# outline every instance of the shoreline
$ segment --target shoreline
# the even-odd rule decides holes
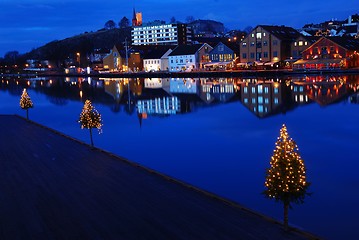
[[[0,77],[16,77],[20,76],[27,77],[87,77],[110,78],[199,78],[222,77],[230,78],[235,77],[275,77],[282,76],[305,75],[320,75],[353,74],[359,74],[359,68],[354,68],[352,69],[328,70],[298,70],[294,71],[290,69],[266,70],[249,70],[227,71],[204,71],[182,72],[146,72],[124,73],[117,72],[109,73],[89,73],[91,74],[83,73],[66,73],[57,71],[39,72],[31,73],[33,72],[23,73],[1,73]]]

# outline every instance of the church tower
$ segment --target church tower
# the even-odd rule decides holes
[[[132,26],[142,26],[142,13],[140,12],[136,12],[134,7],[133,11]]]

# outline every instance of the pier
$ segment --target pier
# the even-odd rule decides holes
[[[284,231],[281,223],[241,206],[236,203],[190,185],[97,148],[92,148],[87,144],[62,134],[56,131],[14,115],[0,115],[0,239],[127,239],[167,239],[239,239],[243,240],[256,239],[289,239],[293,240],[308,239],[320,239],[312,234],[293,228],[288,233]]]

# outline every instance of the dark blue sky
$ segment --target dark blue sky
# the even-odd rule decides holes
[[[209,0],[205,1],[197,0],[143,0],[133,1],[109,0],[105,1],[91,0],[0,0],[0,57],[3,57],[6,52],[14,50],[24,53],[54,40],[60,40],[80,33],[94,31],[103,28],[105,22],[111,19],[118,23],[124,15],[131,20],[134,7],[143,14],[143,22],[157,19],[168,21],[173,15],[177,20],[184,21],[187,16],[192,16],[196,19],[210,19],[223,22],[228,29],[243,29],[248,26],[255,26],[259,24],[285,25],[300,29],[305,23],[317,23],[335,18],[339,20],[346,20],[350,14],[359,13],[359,7],[358,0],[347,0],[343,1],[333,0],[312,0],[290,1],[286,0],[266,1]]]

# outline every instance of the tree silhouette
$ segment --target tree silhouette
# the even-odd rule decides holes
[[[116,28],[116,23],[112,20],[110,20],[105,23],[105,28],[108,29],[112,29]]]
[[[299,204],[304,202],[305,195],[308,195],[307,190],[310,184],[306,180],[306,171],[304,163],[299,154],[297,145],[288,134],[286,126],[285,127],[284,123],[280,131],[280,135],[277,140],[275,149],[270,162],[270,167],[266,172],[266,179],[265,184],[266,190],[263,192],[266,197],[273,198],[277,201],[282,202],[284,207],[284,229],[288,231],[288,207],[292,208],[291,203]]]
[[[120,19],[119,26],[120,28],[124,28],[129,27],[129,23],[130,25],[129,20],[128,18],[124,16],[121,20]]]
[[[101,134],[102,129],[102,121],[100,113],[93,107],[90,100],[86,100],[81,113],[78,121],[81,125],[81,129],[85,128],[89,129],[90,133],[91,144],[92,148],[94,146],[93,141],[92,132],[92,128],[97,128]]]
[[[30,97],[27,92],[25,88],[24,87],[20,100],[20,107],[25,110],[26,110],[26,114],[27,120],[29,120],[28,111],[29,108],[33,108],[33,104]]]
[[[177,21],[175,17],[173,17],[175,16],[171,17],[170,22],[171,23],[177,23]]]

